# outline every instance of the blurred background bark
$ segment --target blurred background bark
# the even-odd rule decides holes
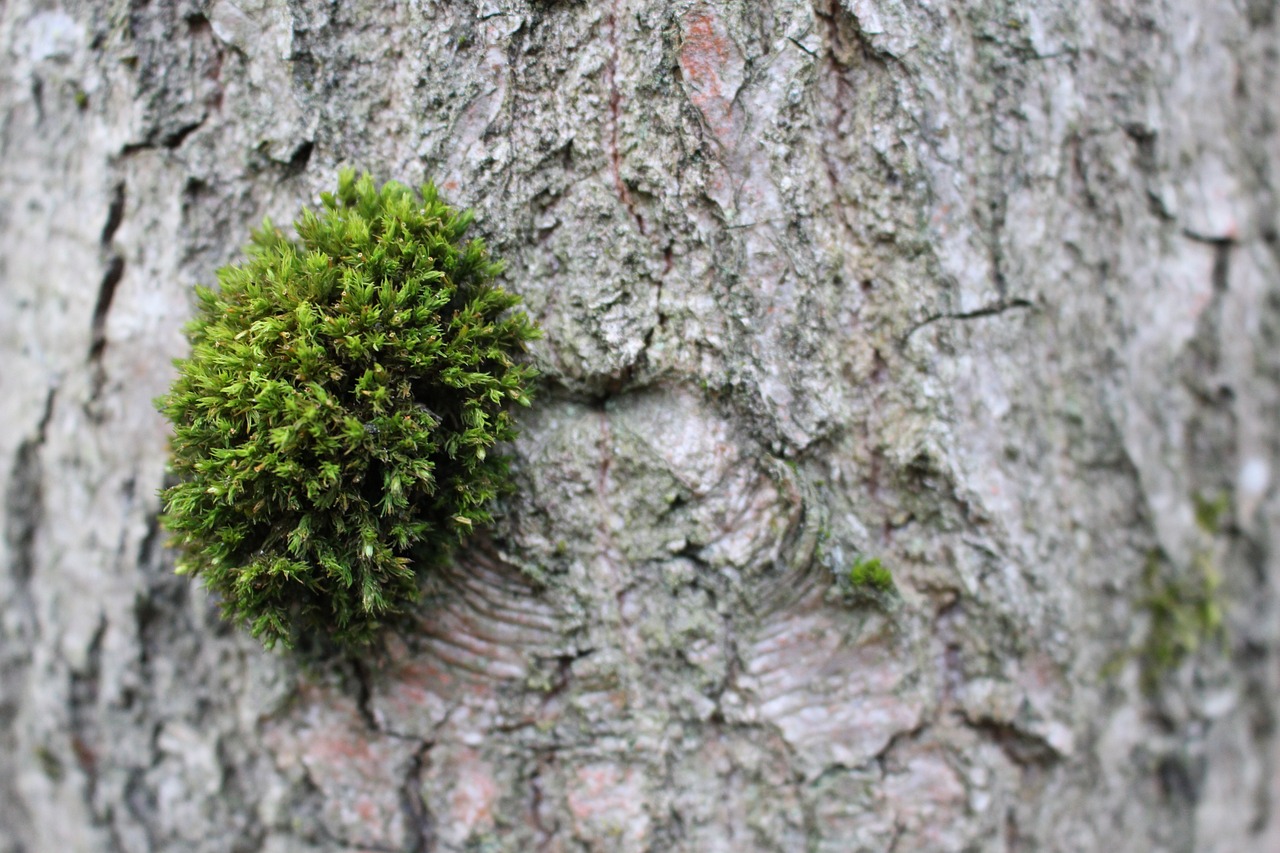
[[[1273,0],[916,2],[894,0],[321,2],[300,0],[0,2],[0,534],[0,851],[921,850],[1278,851],[1277,470],[1280,413],[1277,25]],[[170,383],[195,283],[210,283],[264,215],[288,223],[346,164],[410,184],[434,178],[510,265],[505,279],[547,330],[535,353],[545,382],[514,452],[521,485],[497,525],[434,581],[415,630],[360,660],[305,664],[228,628],[199,587],[175,576],[155,519],[165,471],[165,426],[150,402]],[[849,583],[851,567],[874,557],[892,572],[896,592],[874,593]]]

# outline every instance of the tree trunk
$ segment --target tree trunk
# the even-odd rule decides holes
[[[1280,448],[1280,229],[1273,164],[1280,163],[1278,29],[1273,0],[903,2],[898,0],[323,2],[304,0],[50,2],[0,2],[0,477],[4,478],[0,589],[0,851],[639,851],[1280,850],[1280,615],[1275,471]],[[262,648],[218,619],[215,601],[173,570],[157,520],[167,427],[150,402],[170,384],[195,283],[211,283],[265,214],[288,223],[346,164],[411,184],[431,178],[477,222],[547,336],[534,349],[544,380],[513,452],[520,485],[493,529],[462,552],[417,612],[418,627],[359,660],[319,663]],[[875,558],[893,575],[890,590],[865,579]]]

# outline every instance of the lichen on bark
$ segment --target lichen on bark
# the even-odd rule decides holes
[[[326,3],[262,0],[112,5],[13,1],[0,8],[1,125],[0,310],[0,469],[6,478],[0,590],[0,846],[66,850],[647,850],[1277,849],[1275,613],[1276,415],[1280,410],[1275,185],[1276,25],[1271,4],[978,2],[949,7],[888,1]],[[434,175],[453,204],[471,209],[547,337],[532,348],[546,386],[511,453],[519,489],[490,535],[464,550],[382,655],[307,670],[224,628],[208,598],[176,579],[155,524],[167,434],[149,402],[168,386],[195,284],[209,282],[263,216],[289,222],[346,162],[411,182]],[[1188,656],[1146,692],[1134,655],[1108,680],[1107,663],[1143,644],[1142,569],[1153,550],[1182,578],[1207,547],[1219,571],[1228,654]],[[860,553],[891,565],[899,605],[851,607],[831,590]],[[1196,527],[1196,495],[1231,495],[1211,544]]]

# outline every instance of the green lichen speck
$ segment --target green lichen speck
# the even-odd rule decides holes
[[[1147,636],[1140,650],[1142,665],[1142,686],[1149,692],[1154,691],[1164,677],[1209,644],[1225,645],[1226,637],[1224,612],[1221,591],[1221,576],[1206,553],[1197,553],[1186,576],[1171,576],[1161,573],[1161,563],[1158,553],[1148,556],[1143,576],[1144,596],[1142,602],[1151,617]]]
[[[219,596],[225,617],[245,623],[267,645],[318,635],[343,643],[368,641],[383,621],[417,598],[421,573],[447,558],[458,539],[491,520],[491,501],[509,488],[508,460],[493,448],[515,436],[511,407],[528,404],[533,369],[518,358],[538,331],[524,312],[511,311],[519,300],[493,283],[503,266],[490,257],[482,240],[464,238],[472,217],[442,203],[429,183],[419,195],[394,182],[377,189],[369,177],[343,171],[336,193],[322,195],[323,209],[301,213],[295,242],[267,223],[253,235],[246,262],[218,271],[219,290],[199,288],[199,312],[188,328],[192,354],[178,363],[179,377],[158,405],[173,424],[172,467],[181,482],[164,492],[163,522],[181,553],[178,572],[198,575]]]

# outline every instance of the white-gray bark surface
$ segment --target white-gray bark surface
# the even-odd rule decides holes
[[[1280,24],[1273,0],[795,0],[131,1],[3,0],[0,24],[0,851],[358,851],[1280,851],[1280,604],[1277,600],[1280,445],[1280,223],[1277,195]],[[151,402],[171,381],[196,283],[210,283],[265,215],[284,223],[333,185],[340,164],[411,184],[431,178],[477,221],[547,336],[534,349],[544,382],[513,452],[520,484],[497,525],[433,582],[413,630],[360,660],[323,664],[262,650],[173,568],[156,520],[167,429]],[[897,593],[875,596],[849,588],[849,568],[874,556],[893,572]],[[1184,641],[1199,648],[1160,664],[1158,652]],[[1225,640],[1208,628],[1214,607],[1226,612]]]

